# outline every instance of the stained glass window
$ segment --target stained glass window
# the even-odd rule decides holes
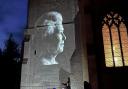
[[[103,22],[102,29],[103,43],[104,47],[105,61],[106,67],[119,67],[128,66],[128,38],[127,29],[123,19],[118,13],[111,12],[105,16]]]

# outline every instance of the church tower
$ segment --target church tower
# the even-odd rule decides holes
[[[81,35],[77,33],[78,29],[80,29],[75,26],[76,21],[75,21],[78,11],[79,11],[76,0],[29,0],[28,22],[27,29],[25,29],[24,36],[25,36],[24,43],[24,50],[22,67],[21,82],[21,89],[65,89],[67,82],[71,88],[72,89],[83,89],[83,81],[88,81],[88,73],[87,62],[83,64],[82,65],[83,60],[82,59],[83,57],[81,47],[80,49],[81,43],[78,41],[81,40],[77,38],[77,36]],[[63,20],[62,24],[64,28],[64,31],[66,38],[64,45],[64,50],[61,54],[57,55],[56,59],[58,62],[58,64],[50,65],[42,65],[40,59],[41,53],[45,53],[42,50],[42,48],[46,48],[41,44],[46,42],[45,41],[43,42],[41,41],[42,37],[42,32],[41,28],[45,27],[46,26],[41,24],[43,24],[43,19],[45,19],[45,13],[51,12],[52,11],[59,12],[62,16]],[[83,66],[85,67],[87,68],[83,69]],[[85,77],[84,75],[86,75],[86,79]]]

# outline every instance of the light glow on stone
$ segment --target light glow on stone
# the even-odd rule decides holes
[[[42,48],[41,61],[43,65],[50,65],[57,64],[59,63],[55,60],[57,55],[63,52],[64,46],[64,42],[66,39],[66,35],[65,37],[63,25],[62,23],[63,19],[61,14],[57,12],[52,11],[50,12],[49,12],[45,14],[45,18],[44,21],[39,21],[43,19],[40,18],[40,20],[39,18],[35,25],[35,28],[37,28],[38,24],[38,22],[42,22],[43,28],[39,29],[42,30],[43,30],[42,37],[42,43],[43,41],[42,46],[43,46]]]

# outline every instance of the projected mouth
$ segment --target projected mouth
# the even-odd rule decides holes
[[[64,43],[61,43],[60,46],[61,47],[63,48],[64,47]]]
[[[64,43],[59,44],[62,45],[64,45]]]

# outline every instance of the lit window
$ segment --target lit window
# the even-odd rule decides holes
[[[110,14],[107,14],[103,21],[102,31],[103,41],[104,47],[105,61],[106,67],[117,67],[128,66],[128,38],[127,29],[124,23],[124,21],[122,17],[118,14],[116,13],[110,12]]]

